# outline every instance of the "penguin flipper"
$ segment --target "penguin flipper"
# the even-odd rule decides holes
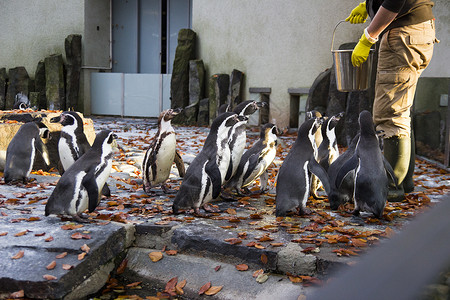
[[[230,162],[228,166],[227,172],[225,177],[225,181],[229,181],[231,178],[233,174],[232,175],[233,167],[233,163],[231,158],[230,161]]]
[[[183,178],[184,177],[186,173],[185,166],[182,159],[181,155],[179,154],[177,150],[175,150],[175,152],[174,161],[178,170],[179,175]]]
[[[355,155],[353,155],[339,170],[335,180],[335,186],[339,188],[347,174],[357,168],[359,164],[359,158]]]
[[[99,197],[99,193],[93,170],[92,171],[87,173],[84,177],[82,181],[83,186],[86,190],[88,194],[89,203],[88,206],[88,210],[89,212],[93,212],[97,206],[98,205]]]
[[[248,162],[249,162],[247,170],[243,177],[243,184],[246,180],[252,173],[256,167],[258,162],[259,156],[260,155],[254,154],[253,154],[249,157]]]
[[[212,198],[215,199],[219,196],[221,189],[221,173],[214,160],[210,160],[205,166],[205,170],[207,174],[210,178],[212,183]]]
[[[49,156],[48,155],[48,151],[46,146],[39,137],[35,142],[35,147],[41,155],[45,162],[48,167],[50,164]]]
[[[319,163],[312,157],[309,162],[308,165],[308,170],[312,173],[317,176],[322,183],[325,190],[328,196],[330,193],[330,186],[329,177],[327,173],[323,167],[319,165]]]
[[[383,157],[383,161],[386,172],[390,177],[392,181],[396,186],[397,188],[398,186],[398,181],[397,177],[396,177],[393,169],[389,162],[388,162],[384,156]]]

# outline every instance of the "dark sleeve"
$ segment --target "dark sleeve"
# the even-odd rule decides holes
[[[407,0],[385,0],[384,2],[383,0],[382,6],[386,9],[392,12],[396,13],[400,12],[401,8],[402,8],[406,1]]]

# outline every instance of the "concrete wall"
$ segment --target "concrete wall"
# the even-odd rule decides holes
[[[330,51],[332,34],[335,25],[340,20],[345,19],[358,2],[354,0],[330,0],[326,1],[294,0],[275,1],[271,0],[229,0],[225,1],[195,0],[193,4],[193,29],[198,35],[198,57],[204,60],[208,76],[218,73],[230,73],[235,68],[243,71],[246,75],[244,90],[246,99],[257,97],[248,93],[249,87],[271,87],[271,120],[275,119],[279,126],[286,127],[289,121],[289,99],[288,88],[309,87],[320,72],[332,66],[332,59]],[[450,70],[442,65],[442,61],[449,61],[450,24],[448,0],[436,0],[436,16],[441,19],[438,28],[438,34],[441,44],[436,48],[434,60],[424,76],[450,77]],[[346,23],[339,26],[336,32],[335,48],[342,42],[357,42],[363,30],[368,24],[354,25]]]
[[[24,66],[28,72],[30,76],[34,78],[35,69],[39,61],[52,54],[57,53],[65,54],[64,49],[64,40],[70,34],[83,34],[84,26],[84,0],[0,0],[0,43],[1,47],[0,56],[0,67],[13,68],[19,66]]]

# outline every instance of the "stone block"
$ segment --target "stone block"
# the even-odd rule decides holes
[[[7,77],[6,68],[0,68],[0,110],[4,110],[5,109],[6,101],[6,93],[7,81]]]
[[[197,121],[197,125],[200,126],[208,126],[209,124],[209,98],[205,98],[205,99],[200,100],[199,105]]]
[[[414,130],[415,137],[416,141],[421,142],[427,145],[433,149],[440,149],[441,142],[440,135],[441,135],[440,131],[435,129],[441,128],[441,116],[439,111],[428,111],[415,114],[413,118]]]
[[[316,257],[312,255],[301,252],[302,248],[297,244],[293,243],[289,243],[285,248],[278,252],[277,259],[277,271],[284,273],[289,273],[293,275],[307,275],[311,276],[316,274]]]
[[[189,125],[193,126],[197,125],[197,119],[199,107],[199,103],[198,101],[194,103],[184,108],[184,109],[182,113],[184,117],[183,124],[185,125]]]
[[[35,92],[39,93],[38,98],[38,109],[47,109],[46,88],[46,84],[45,65],[44,60],[40,60],[36,68],[35,75]]]
[[[210,101],[209,106],[209,113],[210,125],[217,116],[219,107],[227,102],[229,86],[230,78],[229,74],[216,74],[211,76],[209,82],[209,97]]]
[[[171,80],[171,108],[185,108],[189,103],[189,61],[195,59],[195,55],[196,33],[190,29],[180,29],[178,36],[178,44],[176,49]]]
[[[81,63],[81,46],[82,48],[81,39],[82,39],[81,35],[73,34],[68,36],[65,40],[65,44],[66,60],[67,61],[66,68],[67,72],[66,79],[66,109],[70,109],[77,110],[78,106],[78,102],[80,85]]]
[[[230,79],[229,95],[228,96],[229,100],[228,102],[231,106],[232,109],[234,109],[236,105],[237,105],[242,102],[242,89],[244,77],[244,73],[238,70],[234,69],[233,70]]]
[[[63,59],[61,54],[56,54],[45,58],[45,68],[46,88],[47,108],[50,110],[65,110],[65,103],[64,80],[64,72]]]
[[[7,90],[6,102],[5,109],[12,109],[14,104],[15,97],[20,91],[28,97],[30,83],[30,79],[28,73],[24,67],[17,67],[15,68],[9,69],[8,76],[9,80],[9,84]]]
[[[189,104],[197,103],[204,98],[205,76],[205,71],[204,64],[202,60],[191,60],[189,63]]]

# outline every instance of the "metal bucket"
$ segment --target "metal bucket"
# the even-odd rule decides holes
[[[337,90],[342,92],[359,91],[365,90],[369,88],[372,70],[374,50],[370,49],[368,59],[359,67],[355,67],[352,65],[351,58],[353,50],[333,50],[335,33],[338,25],[346,21],[339,21],[333,32],[331,50],[333,58],[336,81],[337,86]]]

